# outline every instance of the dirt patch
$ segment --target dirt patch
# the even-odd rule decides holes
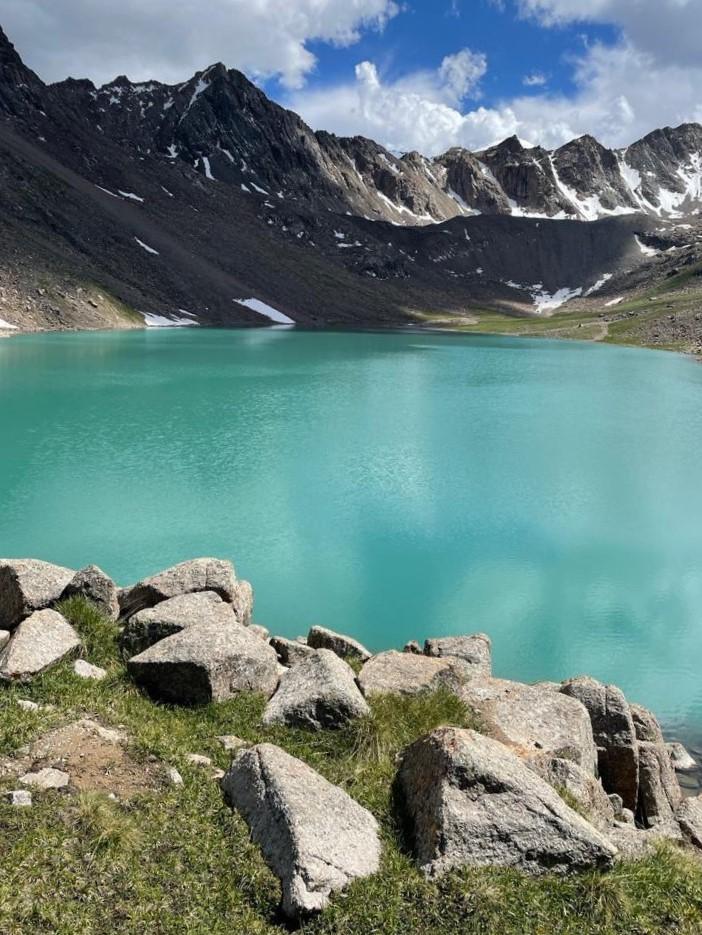
[[[166,782],[166,767],[160,762],[139,762],[128,751],[128,736],[117,730],[109,729],[90,719],[82,719],[48,732],[28,746],[21,749],[16,757],[0,760],[0,778],[9,777],[17,778],[47,768],[54,768],[70,774],[68,793],[90,791],[113,795],[121,801],[126,801],[143,792],[160,788]]]

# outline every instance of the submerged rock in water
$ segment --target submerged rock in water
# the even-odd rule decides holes
[[[223,701],[245,691],[259,692],[269,697],[278,685],[279,665],[274,649],[239,623],[206,623],[191,626],[158,642],[128,662],[129,672],[138,684],[154,697],[164,701],[189,705]]]
[[[75,574],[62,593],[62,599],[80,596],[94,603],[103,614],[113,620],[117,620],[119,613],[118,588],[110,577],[96,565],[89,565]]]
[[[0,655],[0,680],[26,682],[46,669],[62,660],[66,656],[77,649],[81,644],[78,634],[63,616],[54,610],[47,609],[36,612],[22,622],[14,632],[10,641]]]
[[[240,813],[248,825],[253,839],[261,848],[265,860],[282,884],[282,910],[293,919],[323,909],[333,893],[342,890],[353,880],[373,874],[378,870],[381,850],[377,821],[373,816],[339,788],[333,785],[304,763],[272,744],[261,744],[239,753],[221,784],[226,802]]]
[[[308,646],[314,649],[328,649],[335,653],[342,658],[357,658],[364,662],[371,658],[371,653],[359,642],[347,636],[319,626],[315,626],[310,629],[307,639]]]
[[[38,610],[45,609],[59,600],[65,588],[74,576],[74,572],[69,569],[43,561],[31,559],[0,559],[0,630],[13,630],[23,620]]]
[[[200,558],[181,563],[144,580],[120,592],[119,599],[121,617],[126,619],[141,610],[152,607],[161,602],[180,595],[204,591],[213,591],[230,604],[237,598],[241,599],[242,591],[236,579],[234,568],[231,562],[214,558]]]
[[[589,823],[565,804],[553,788],[501,743],[470,730],[445,727],[435,731],[411,745],[404,753],[398,776],[398,788],[409,823],[417,862],[425,872],[435,875],[460,867],[513,867],[532,873],[563,873],[611,866],[616,849]]]
[[[283,724],[315,730],[342,728],[351,720],[370,714],[370,708],[357,686],[353,670],[331,650],[319,649],[300,661],[281,676],[278,688],[266,707],[263,717],[263,724]]]

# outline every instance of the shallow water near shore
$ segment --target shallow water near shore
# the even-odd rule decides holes
[[[702,738],[702,530],[700,500],[702,469],[702,367],[678,355],[565,342],[440,334],[303,332],[271,329],[223,331],[195,329],[23,336],[0,342],[0,554],[38,557],[75,567],[97,562],[123,585],[186,558],[204,555],[230,557],[256,588],[256,621],[292,637],[316,623],[349,632],[376,651],[437,634],[485,631],[493,638],[496,675],[526,680],[557,679],[585,672],[621,685],[630,697],[655,709],[673,735]]]

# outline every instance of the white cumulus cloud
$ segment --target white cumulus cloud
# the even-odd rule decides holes
[[[105,3],[94,0],[2,0],[1,24],[28,64],[49,82],[69,77],[89,77],[97,83],[107,82],[122,72],[134,80],[156,79],[176,83],[217,60],[258,77],[279,76],[288,88],[300,88],[317,61],[307,45],[314,39],[345,47],[357,42],[363,30],[380,28],[400,10],[395,0],[208,0],[207,4],[188,0],[121,0],[117,3]]]

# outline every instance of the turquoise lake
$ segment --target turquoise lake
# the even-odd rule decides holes
[[[124,585],[183,559],[203,555],[228,556],[256,588],[256,621],[283,635],[303,634],[314,622],[350,633],[376,650],[437,634],[485,631],[493,638],[495,674],[524,680],[557,679],[585,672],[620,685],[632,699],[653,707],[673,733],[702,736],[702,366],[674,354],[565,342],[418,333],[332,333],[269,329],[229,331],[184,330],[22,336],[0,341],[0,554],[37,557],[75,567],[94,561]]]

